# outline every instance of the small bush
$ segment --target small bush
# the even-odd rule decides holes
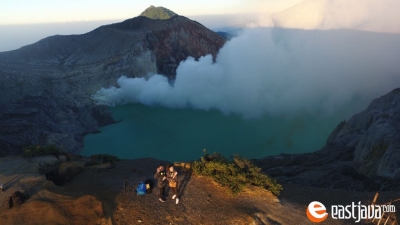
[[[54,145],[51,145],[47,146],[29,146],[23,149],[22,157],[33,157],[47,155],[53,155],[57,156],[64,153],[63,152],[63,151]]]
[[[248,185],[253,185],[261,187],[271,191],[274,195],[278,196],[283,189],[281,185],[277,183],[275,179],[269,177],[261,172],[261,169],[253,165],[249,160],[242,158],[238,155],[234,155],[232,160],[229,160],[220,154],[216,153],[210,155],[204,152],[204,156],[200,158],[200,160],[194,162],[192,167],[194,172],[199,175],[210,176],[218,183],[229,188],[234,195],[239,192]]]

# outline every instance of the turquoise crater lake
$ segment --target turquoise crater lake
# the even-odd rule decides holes
[[[159,107],[151,107],[139,104],[131,104],[111,108],[113,118],[122,122],[100,128],[101,133],[86,135],[84,139],[84,148],[80,154],[88,156],[94,154],[111,154],[126,159],[150,157],[172,161],[181,161],[197,159],[202,155],[202,150],[207,149],[207,153],[218,152],[228,156],[236,154],[249,158],[257,158],[284,153],[299,153],[315,151],[324,146],[326,139],[341,119],[337,117],[329,117],[319,118],[308,116],[289,118],[267,116],[257,119],[244,119],[237,115],[224,115],[217,110],[207,111],[188,109],[175,109]]]

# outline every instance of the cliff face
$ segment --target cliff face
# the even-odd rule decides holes
[[[354,116],[346,122],[342,122],[334,131],[327,140],[327,146],[346,147],[354,148],[354,161],[359,164],[359,171],[364,174],[374,176],[374,175],[393,178],[400,178],[400,89],[396,89],[386,95],[372,101],[368,108],[364,111]]]
[[[17,50],[0,53],[0,155],[21,151],[21,146],[55,144],[68,151],[77,153],[82,147],[82,139],[85,134],[96,131],[98,127],[112,122],[111,118],[105,109],[94,105],[90,97],[102,87],[108,87],[116,84],[116,79],[123,75],[130,77],[144,76],[150,73],[159,73],[173,78],[179,62],[190,56],[196,58],[208,54],[216,55],[218,51],[224,44],[225,40],[210,30],[198,23],[181,16],[176,16],[167,20],[154,20],[140,16],[118,23],[100,27],[88,33],[80,35],[52,36],[44,39],[34,44],[23,47]]]
[[[292,155],[284,154],[277,156],[268,157],[254,161],[268,174],[275,177],[284,182],[296,183],[304,185],[328,188],[340,188],[354,190],[366,190],[370,191],[383,190],[399,190],[400,184],[400,89],[395,89],[389,93],[372,101],[368,108],[364,111],[355,115],[347,121],[341,122],[331,134],[328,139],[325,147],[318,152],[296,155]]]
[[[201,56],[208,54],[212,54],[215,57],[218,51],[223,45],[225,43],[225,39],[224,39],[216,33],[209,30],[201,24],[181,16],[174,16],[173,18],[166,20],[153,20],[146,17],[139,17],[127,20],[121,23],[105,26],[98,29],[114,30],[115,29],[127,32],[132,31],[144,33],[143,38],[143,45],[152,52],[154,52],[156,64],[157,72],[165,75],[169,77],[173,77],[180,62],[190,56],[191,56],[197,59]]]

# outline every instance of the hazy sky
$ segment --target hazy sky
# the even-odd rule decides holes
[[[280,12],[272,14],[273,25],[286,28],[327,30],[336,29],[353,29],[377,32],[392,33],[400,33],[400,0],[304,0],[304,1]]]
[[[62,35],[86,33],[102,25],[118,22],[137,16],[150,5],[166,7],[178,14],[185,16],[198,21],[211,29],[217,29],[232,26],[245,26],[246,24],[256,20],[262,15],[280,11],[286,8],[301,2],[302,0],[223,0],[216,1],[210,0],[175,0],[163,1],[159,0],[149,1],[127,0],[51,0],[19,0],[17,1],[0,1],[0,6],[1,10],[0,17],[0,51],[6,51],[13,50],[38,41],[43,38],[58,34]]]
[[[243,27],[250,25],[269,27],[276,27],[325,30],[334,29],[352,29],[386,33],[400,33],[400,0],[394,0],[218,0],[172,0],[166,1],[156,0],[152,1],[122,0],[29,0],[7,1],[0,1],[0,52],[13,50],[38,41],[43,38],[53,35],[81,34],[86,33],[102,25],[118,22],[137,16],[150,5],[163,6],[179,14],[199,22],[207,27],[216,31],[227,31],[226,27]]]
[[[2,11],[0,15],[0,24],[52,23],[57,22],[84,21],[120,19],[127,19],[138,15],[146,8],[151,5],[165,7],[181,15],[189,16],[193,15],[220,14],[254,13],[279,11],[301,1],[301,0],[217,0],[171,0],[165,1],[157,0],[149,1],[127,0],[67,0],[37,0],[33,1],[29,0],[19,0],[17,1],[1,1],[0,4]]]

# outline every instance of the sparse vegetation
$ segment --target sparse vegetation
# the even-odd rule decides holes
[[[194,172],[199,175],[210,176],[218,183],[229,188],[233,194],[237,194],[245,187],[248,185],[253,185],[261,187],[271,191],[275,195],[279,195],[283,188],[275,179],[269,177],[261,172],[261,168],[256,167],[248,160],[237,155],[234,155],[232,160],[229,160],[222,155],[217,153],[214,153],[210,155],[204,151],[204,156],[200,158],[200,160],[194,162],[192,167]]]
[[[47,155],[53,155],[57,156],[64,153],[62,150],[54,145],[45,146],[41,146],[37,145],[39,146],[29,146],[24,148],[23,151],[22,156],[25,157],[33,157]]]
[[[163,7],[158,7],[150,6],[150,7],[140,14],[140,16],[144,16],[149,18],[152,19],[160,19],[162,20],[169,19],[177,15],[177,14],[168,9],[167,9]]]

